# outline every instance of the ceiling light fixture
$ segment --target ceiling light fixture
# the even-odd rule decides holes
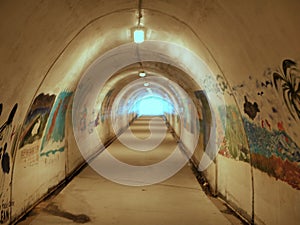
[[[140,77],[145,77],[146,75],[147,74],[143,71],[139,72],[139,74]]]
[[[139,28],[137,28],[134,32],[134,42],[138,44],[144,42],[145,38],[145,34],[143,29]]]
[[[144,84],[145,87],[148,87],[149,85],[148,81],[147,83],[146,81]]]
[[[142,13],[142,0],[139,0],[138,7],[138,23],[136,28],[134,29],[133,34],[134,42],[139,44],[140,43],[144,42],[145,38],[145,31],[144,27],[141,26],[141,20],[143,16]]]

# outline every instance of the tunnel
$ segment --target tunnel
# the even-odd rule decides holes
[[[296,0],[260,0],[246,1],[228,0],[84,0],[38,0],[14,1],[2,0],[0,4],[0,66],[1,76],[0,121],[0,159],[1,163],[0,224],[7,224],[193,224],[300,224],[300,68],[298,64],[300,59],[300,2]],[[226,214],[232,214],[240,223],[233,223]],[[71,188],[78,195],[66,198]],[[159,187],[170,191],[157,192]],[[96,217],[106,215],[107,220]],[[122,189],[127,194],[119,196]],[[164,200],[170,204],[163,206]]]

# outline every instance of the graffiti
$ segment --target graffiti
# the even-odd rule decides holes
[[[271,125],[267,119],[263,120],[261,120],[261,127],[264,128],[268,127],[269,130],[271,130]]]
[[[80,127],[79,126],[80,131],[84,131],[86,128],[87,111],[87,108],[85,104],[83,109],[80,113],[80,121],[79,125]]]
[[[299,166],[300,160],[300,148],[283,129],[283,125],[279,123],[281,129],[277,130],[268,130],[258,126],[254,124],[247,119],[243,118],[245,128],[248,135],[249,145],[253,161],[253,166],[268,174],[269,175],[286,182],[296,189],[300,189],[300,170]]]
[[[104,123],[105,119],[106,119],[108,114],[109,114],[109,108],[111,101],[111,96],[113,92],[114,89],[112,89],[108,91],[101,105],[101,111],[100,109],[101,115],[101,122]]]
[[[8,222],[9,216],[9,209],[5,209],[7,210],[1,210],[0,219],[0,223],[2,224],[6,222],[7,220]]]
[[[273,72],[273,78],[275,87],[278,92],[279,88],[279,85],[281,85],[281,89],[284,102],[291,116],[295,119],[296,119],[296,115],[300,120],[300,77],[299,70],[297,67],[297,63],[289,59],[287,59],[283,61],[282,65],[282,69],[278,69],[277,71]]]
[[[236,85],[232,87],[233,92],[234,91],[238,91],[237,90],[244,87],[244,84],[238,84],[240,85]]]
[[[66,112],[72,93],[70,92],[65,92],[65,91],[60,93],[56,100],[50,113],[47,125],[45,130],[45,134],[43,138],[40,150],[40,155],[43,156],[49,156],[49,154],[54,154],[57,152],[63,152],[64,150],[65,127],[65,120]]]
[[[247,141],[243,126],[243,123],[239,117],[239,113],[236,107],[232,106],[227,106],[226,109],[226,119],[225,136],[223,140],[223,143],[221,144],[219,154],[220,154],[228,158],[232,158],[238,160],[249,162],[249,156],[250,158],[249,151],[247,145]],[[219,108],[220,112],[221,108]]]
[[[222,91],[218,83],[216,83],[216,81],[212,76],[208,76],[203,82],[202,85],[203,90],[207,91],[205,92],[208,93],[214,93],[219,94],[217,93],[222,93]],[[220,77],[222,76],[220,75],[219,75]]]
[[[21,148],[27,144],[30,144],[42,138],[43,133],[52,107],[55,100],[55,95],[46,95],[42,93],[35,98],[33,103],[26,117],[25,122],[23,126],[23,131],[21,135],[21,139],[20,143],[19,148]]]
[[[248,101],[246,96],[244,96],[245,101],[244,106],[244,112],[253,120],[256,116],[259,111],[260,113],[259,107],[258,109],[258,104],[256,102],[252,103]]]
[[[99,125],[100,115],[98,112],[95,118],[95,112],[93,109],[92,116],[92,117],[96,119],[92,119],[88,124],[88,132],[89,134],[93,133],[95,127],[97,127]]]
[[[227,82],[223,76],[219,75],[216,76],[218,83],[218,85],[223,94],[226,93],[230,95],[232,95],[232,94],[229,89],[229,84],[228,86]]]
[[[263,81],[256,80],[256,88],[258,89],[262,88],[264,89],[270,87],[268,86],[273,87],[273,84],[271,80],[267,80]],[[257,93],[257,95],[262,97],[265,93],[263,90],[259,90]],[[270,69],[267,69],[267,71],[265,71],[263,76],[268,76],[270,73]]]
[[[6,129],[8,127],[11,125],[16,112],[18,107],[18,104],[16,103],[10,113],[6,121],[6,122],[3,123],[0,128],[0,140],[4,139],[3,138],[3,133]],[[0,115],[1,115],[3,107],[3,105],[1,102],[0,111]]]
[[[0,224],[2,224],[8,221],[9,220],[10,212],[10,207],[14,206],[14,201],[9,201],[11,202],[2,202],[2,204],[0,204],[1,211],[0,212]]]
[[[22,149],[21,154],[21,158],[23,162],[25,168],[29,166],[37,165],[39,161],[39,147],[37,144],[36,146],[29,148]]]
[[[261,86],[263,87],[267,87],[266,88],[270,85],[272,88],[273,86],[273,85],[272,81],[268,80],[264,81],[266,82],[261,82]]]
[[[99,122],[100,118],[100,114],[98,113],[97,112],[97,116],[94,122],[94,126],[97,127],[100,123]]]
[[[9,205],[11,204],[6,204],[7,199],[9,195],[10,184],[11,180],[10,179],[7,175],[11,172],[10,160],[11,156],[11,151],[9,154],[9,149],[8,147],[12,140],[13,136],[15,133],[15,129],[12,125],[18,106],[17,102],[11,110],[6,120],[0,127],[0,139],[1,143],[0,148],[0,153],[1,169],[3,173],[1,174],[0,185],[0,191],[1,189],[0,196],[1,200],[0,209],[0,224],[5,223],[9,220],[10,212]],[[1,102],[0,107],[0,117],[2,114],[3,109],[3,105]]]
[[[283,124],[283,122],[281,121],[277,123],[278,130],[280,131],[284,131],[285,130]]]
[[[277,113],[278,112],[276,108],[274,107],[272,107],[272,111],[273,113]]]
[[[257,95],[262,96],[263,96],[264,92],[262,91],[260,92],[258,92]]]
[[[13,129],[13,132],[9,133],[9,127],[13,126],[12,125],[13,119],[17,110],[18,106],[18,104],[16,103],[10,112],[6,122],[3,123],[0,128],[0,141],[4,140],[4,135],[9,136],[9,139],[10,141],[13,135],[14,131]],[[10,171],[10,157],[8,151],[8,145],[6,141],[5,142],[3,146],[0,146],[0,154],[1,164],[2,170],[4,174],[6,173],[7,175]],[[3,106],[3,104],[0,104],[0,115],[2,114]]]
[[[6,150],[7,148],[7,143],[5,143],[3,149],[3,154],[1,158],[1,164],[3,173],[7,173],[8,174],[10,170],[10,159],[9,155]],[[1,150],[2,152],[2,148],[1,146]]]

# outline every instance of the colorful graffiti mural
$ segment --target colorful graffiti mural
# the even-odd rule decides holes
[[[220,154],[226,157],[231,158],[242,161],[249,162],[250,160],[250,156],[248,147],[247,138],[244,130],[243,123],[239,115],[238,109],[234,106],[228,106],[224,109],[225,108],[219,108],[219,111],[221,115],[226,115],[226,117],[222,117],[223,130],[224,128],[225,130],[225,136],[221,145],[219,153]],[[226,110],[226,112],[223,111]]]
[[[244,125],[247,132],[252,159],[253,166],[270,175],[278,179],[282,180],[286,182],[296,189],[300,189],[300,169],[299,165],[300,161],[300,148],[290,137],[284,130],[270,130],[261,127],[251,122],[247,119],[243,118]]]
[[[68,105],[69,102],[72,94],[72,92],[68,92],[64,91],[59,94],[54,104],[50,113],[44,136],[42,142],[40,150],[40,156],[49,156],[50,154],[54,154],[58,152],[63,152],[64,150],[65,127],[65,118]]]
[[[261,79],[254,79],[251,75],[248,80],[233,86],[232,92],[236,97],[243,113],[242,120],[237,118],[238,110],[233,106],[226,106],[226,112],[219,112],[223,115],[227,114],[223,121],[226,117],[225,137],[218,153],[226,157],[249,162],[251,159],[252,166],[273,177],[281,180],[287,183],[296,189],[300,189],[300,164],[299,131],[297,123],[299,118],[300,100],[300,74],[295,61],[288,59],[283,60],[281,68],[274,69],[268,68],[264,71]],[[217,77],[221,91],[230,95],[228,86],[222,77]],[[253,90],[256,90],[256,94],[252,96]],[[278,97],[283,97],[281,101]],[[291,121],[293,117],[295,122]]]
[[[26,117],[25,122],[23,126],[23,131],[21,135],[21,140],[19,145],[19,149],[26,145],[34,142],[37,140],[41,139],[48,119],[50,112],[55,100],[56,95],[52,95],[41,93],[34,100]]]
[[[299,135],[299,130],[296,122],[292,123],[292,118],[299,119],[300,99],[300,80],[299,71],[295,62],[289,59],[283,60],[281,68],[274,69],[268,68],[265,70],[260,79],[255,79],[250,75],[248,80],[233,86],[232,90],[238,101],[244,114],[242,117],[244,127],[248,141],[251,155],[249,155],[249,151],[245,148],[237,149],[237,145],[243,141],[237,138],[242,132],[235,125],[234,108],[226,107],[226,117],[227,121],[226,126],[226,137],[224,140],[219,153],[227,157],[242,160],[249,162],[250,158],[253,166],[263,172],[267,173],[268,175],[286,182],[294,188],[300,189],[300,152],[298,139]],[[225,82],[221,89],[225,92],[228,88]],[[244,151],[246,158],[239,158],[240,152],[242,156]],[[256,94],[252,96],[253,90],[256,90]],[[248,146],[245,141],[243,146]],[[282,100],[278,97],[282,97]]]

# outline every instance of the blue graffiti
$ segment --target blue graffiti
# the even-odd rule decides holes
[[[245,118],[243,118],[244,125],[247,133],[249,142],[250,150],[252,153],[256,153],[264,156],[269,158],[273,155],[279,157],[283,160],[288,160],[291,162],[300,162],[300,149],[297,145],[285,131],[281,131],[275,130],[269,131],[266,129],[256,125],[251,122]]]

